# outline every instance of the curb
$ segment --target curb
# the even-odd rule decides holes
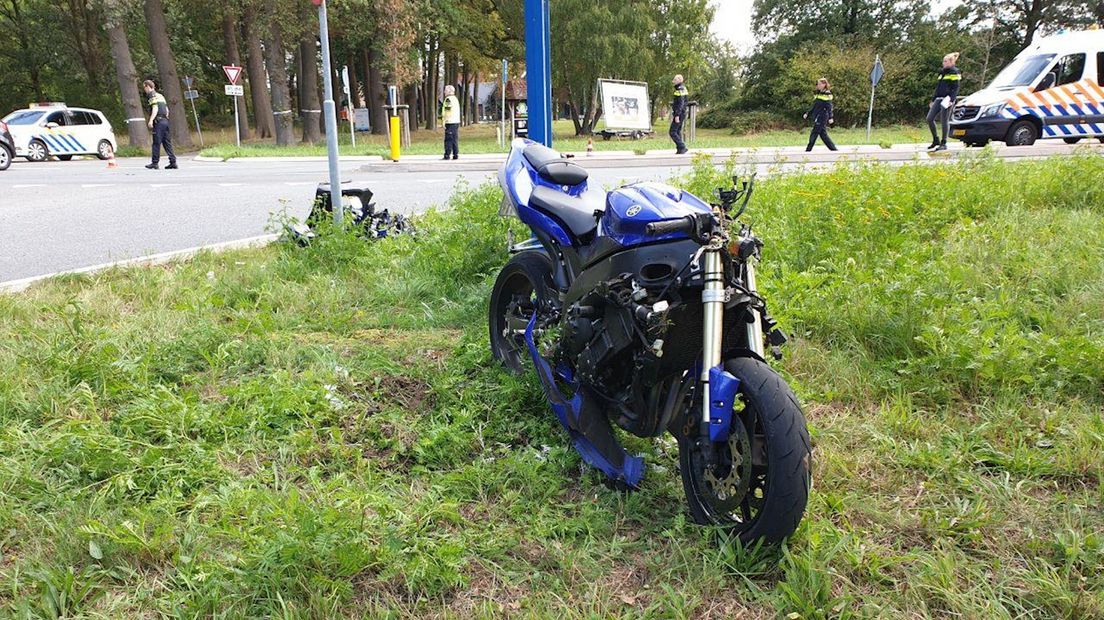
[[[227,251],[266,246],[280,237],[276,234],[268,234],[241,240],[231,241],[167,252],[152,255],[57,272],[4,282],[0,282],[0,293],[19,293],[39,282],[63,275],[91,274],[115,268],[132,267],[150,267],[188,259],[202,252],[210,252],[217,253]]]

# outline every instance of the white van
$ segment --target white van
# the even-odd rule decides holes
[[[1095,138],[1104,143],[1104,30],[1065,32],[1039,39],[1023,51],[1001,71],[987,88],[959,99],[952,116],[951,135],[971,146],[981,146],[993,139],[1014,146],[1031,145],[1039,138],[1061,138],[1068,143]]]
[[[63,103],[43,104],[32,104],[29,108],[12,112],[3,118],[13,138],[16,156],[24,157],[30,161],[41,162],[52,156],[67,162],[75,155],[94,155],[101,159],[107,159],[118,148],[112,127],[103,114],[97,110],[81,108],[69,108]]]

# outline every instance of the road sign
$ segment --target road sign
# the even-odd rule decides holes
[[[347,66],[343,66],[341,71],[341,75],[343,87],[343,91],[346,95],[350,95],[350,84],[348,68]]]
[[[194,82],[194,78],[189,76],[184,76],[183,81],[187,89],[191,89]]]
[[[870,78],[873,86],[877,86],[884,74],[884,70],[879,54],[876,58],[874,65],[870,74]]]
[[[229,81],[232,85],[237,84],[242,72],[242,67],[238,66],[230,65],[228,66],[223,66],[223,69]]]
[[[229,85],[225,85],[225,94],[229,96],[244,96],[244,87],[241,85],[227,84]]]
[[[198,90],[186,90],[183,95],[185,100],[194,100],[199,98],[199,94]]]

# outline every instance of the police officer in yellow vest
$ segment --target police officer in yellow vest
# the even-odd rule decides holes
[[[444,99],[438,119],[443,119],[445,131],[444,140],[444,155],[443,160],[458,159],[458,136],[461,119],[460,103],[455,94],[455,88],[449,84],[444,90]]]
[[[166,99],[163,95],[156,91],[154,80],[145,80],[143,85],[151,110],[148,125],[153,134],[152,156],[150,164],[145,167],[151,169],[159,169],[160,149],[163,144],[170,163],[165,169],[177,169],[176,157],[171,142],[171,136],[170,125],[168,117],[169,111]]]
[[[688,91],[684,83],[684,78],[681,74],[674,76],[673,81],[674,90],[672,104],[672,114],[669,134],[676,146],[678,154],[686,154],[688,150],[682,137],[683,126],[686,120],[686,116],[688,107]]]

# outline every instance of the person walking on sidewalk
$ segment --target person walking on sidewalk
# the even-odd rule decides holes
[[[455,95],[455,89],[451,84],[444,87],[444,97],[439,118],[443,119],[445,131],[444,138],[444,153],[443,160],[458,160],[458,146],[459,130],[461,119],[461,113],[459,100]]]
[[[143,86],[151,108],[148,126],[152,132],[153,138],[151,163],[145,167],[149,169],[159,169],[160,152],[162,144],[169,159],[169,164],[165,169],[177,169],[176,157],[172,145],[167,101],[163,95],[156,91],[156,86],[153,80],[145,80]]]
[[[688,91],[684,83],[684,77],[680,74],[674,76],[673,81],[674,90],[672,104],[672,114],[669,135],[674,142],[677,150],[677,154],[686,154],[688,150],[682,136],[683,127],[686,119],[688,104]]]
[[[938,77],[935,93],[929,105],[927,120],[933,139],[932,143],[929,147],[929,151],[943,151],[947,149],[946,144],[950,118],[958,95],[962,76],[956,65],[959,53],[948,53],[943,59],[942,67]],[[942,136],[937,135],[935,120],[940,119],[942,131]]]
[[[828,126],[834,124],[834,111],[833,98],[829,81],[822,77],[817,81],[813,104],[809,112],[804,114],[802,118],[807,119],[812,115],[813,125],[806,151],[812,151],[818,136],[831,151],[837,151],[838,149],[830,137],[827,130]]]

